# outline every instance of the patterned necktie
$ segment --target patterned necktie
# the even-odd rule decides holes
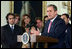
[[[52,23],[52,21],[50,21],[48,29],[48,33],[49,33]]]

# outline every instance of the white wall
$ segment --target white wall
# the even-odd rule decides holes
[[[64,8],[62,4],[63,1],[47,1],[47,5],[52,4],[56,5],[58,9],[58,14],[60,14],[60,15],[64,13],[67,13],[67,7]],[[65,2],[67,2],[66,0]]]
[[[10,1],[1,1],[1,26],[3,26],[7,24],[6,20],[6,16],[10,11]]]

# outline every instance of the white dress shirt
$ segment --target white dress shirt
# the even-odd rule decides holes
[[[57,15],[52,19],[50,21],[52,22],[56,19]]]
[[[14,30],[14,23],[13,25],[9,24],[10,28],[12,28],[12,25]]]

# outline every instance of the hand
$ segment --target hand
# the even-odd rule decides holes
[[[39,35],[40,32],[38,28],[37,27],[36,33],[35,31],[36,35]]]
[[[26,32],[28,33],[29,32],[29,28],[25,28]]]
[[[33,29],[31,29],[31,34],[35,34],[35,30]]]
[[[37,35],[39,35],[40,32],[38,28],[36,29],[38,30],[32,29],[31,28],[31,33]]]

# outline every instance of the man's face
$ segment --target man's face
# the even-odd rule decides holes
[[[38,29],[39,28],[42,28],[42,21],[40,20],[36,20],[37,24]]]
[[[64,15],[61,16],[61,17],[65,22],[65,24],[68,24],[69,20],[69,18],[68,18]]]
[[[19,17],[16,17],[15,20],[15,24],[18,24],[19,22]]]
[[[15,21],[14,16],[10,15],[8,17],[8,23],[12,25],[13,25]]]
[[[47,7],[47,14],[49,19],[53,19],[57,14],[57,11],[54,11],[54,9],[51,5],[50,7]]]

